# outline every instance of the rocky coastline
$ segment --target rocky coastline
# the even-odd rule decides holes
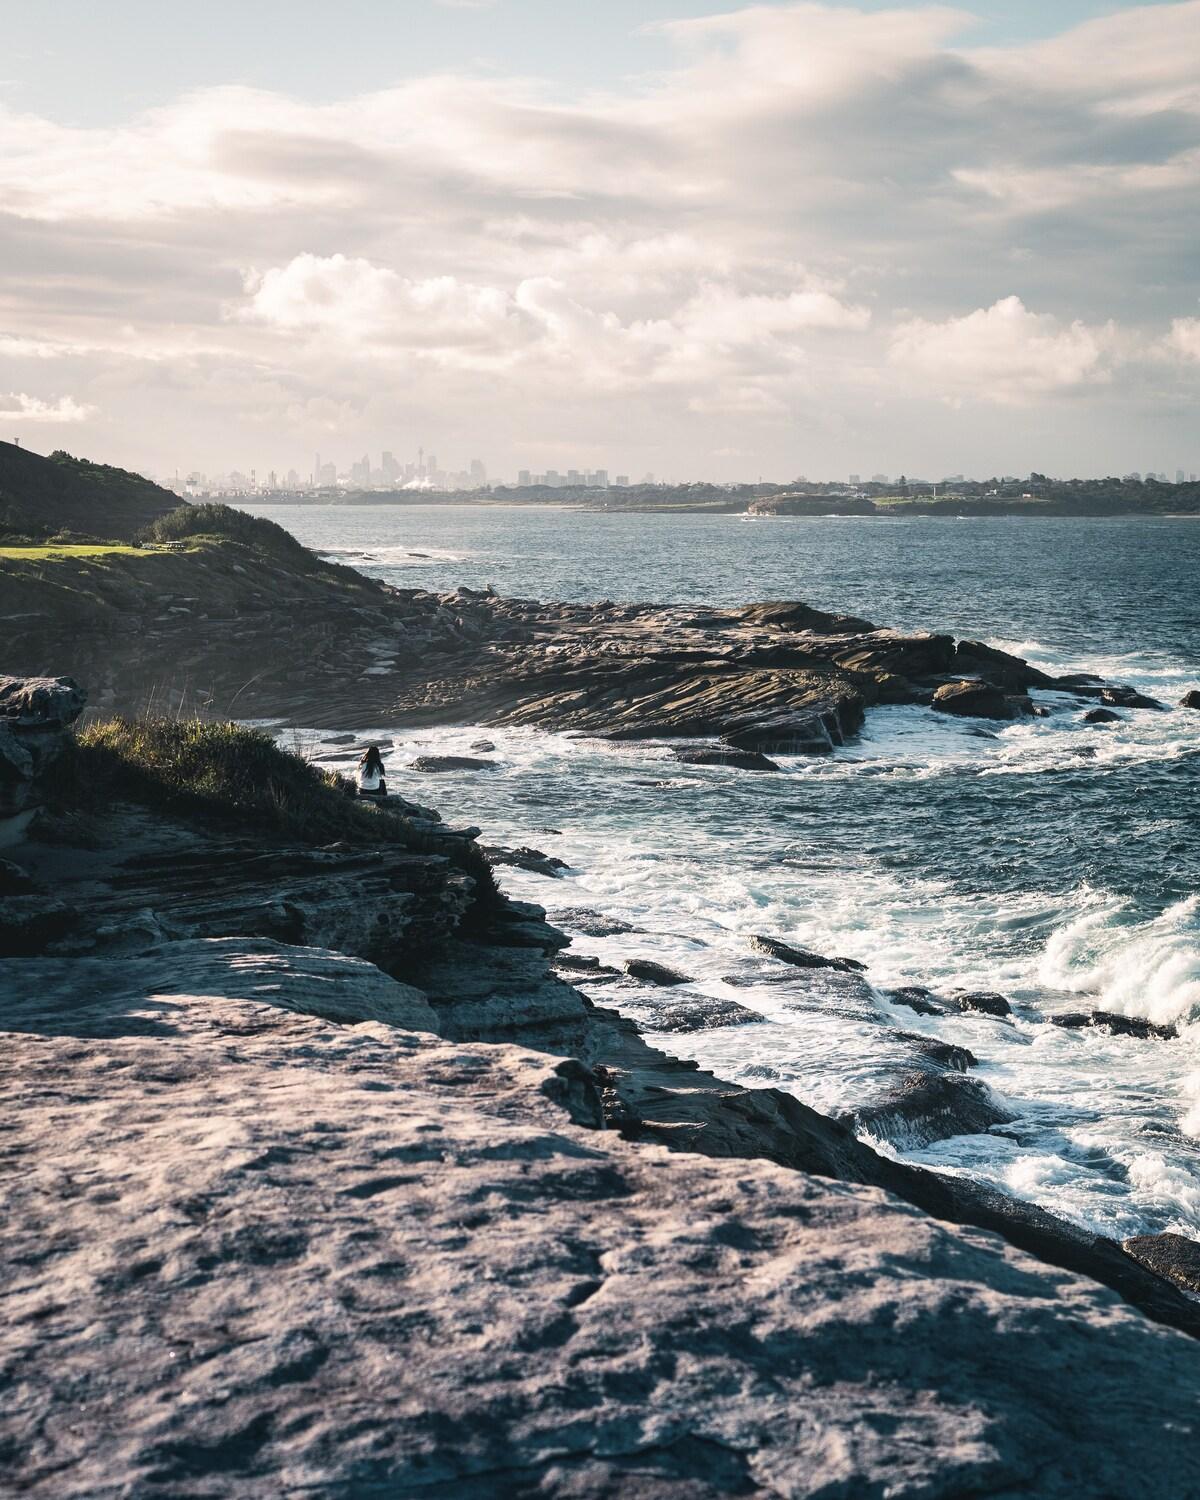
[[[4,1366],[13,1382],[0,1429],[9,1474],[24,1494],[828,1495],[1190,1493],[1199,1390],[1194,1260],[1168,1236],[1124,1248],[960,1177],[944,1177],[883,1157],[854,1135],[862,1120],[831,1121],[780,1090],[736,1088],[647,1044],[634,1024],[587,993],[609,977],[577,959],[541,907],[504,897],[471,830],[454,830],[428,809],[404,807],[403,841],[363,844],[354,830],[317,844],[120,794],[82,812],[60,805],[83,690],[72,680],[0,682],[0,817],[44,809],[12,842],[0,872],[0,957],[6,1131],[3,1278],[10,1319]],[[970,1052],[912,1036],[911,1065],[889,1107],[902,1129],[986,1129],[994,1103],[969,1075]],[[799,951],[764,934],[755,951],[787,985],[867,988],[860,964]],[[1003,997],[912,993],[904,1003],[997,1013]],[[660,975],[679,1028],[746,1020],[705,1014]],[[965,660],[951,643],[919,648],[939,663]]]

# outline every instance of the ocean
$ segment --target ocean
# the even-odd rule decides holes
[[[758,1010],[763,1023],[686,1034],[654,1031],[657,993],[623,982],[594,992],[641,1021],[652,1041],[737,1083],[783,1087],[822,1111],[841,1114],[879,1094],[909,1056],[893,1032],[921,1033],[970,1048],[980,1077],[1013,1118],[987,1132],[922,1145],[896,1134],[873,1143],[891,1155],[986,1181],[1107,1235],[1200,1230],[1200,713],[1174,706],[1200,679],[1200,521],[1160,519],[753,519],[736,516],[607,515],[567,508],[419,506],[271,506],[258,509],[319,551],[401,586],[447,591],[461,584],[539,599],[730,603],[794,598],[896,627],[945,630],[1015,651],[1050,671],[1089,670],[1163,699],[1169,712],[1126,711],[1116,726],[1087,726],[1073,698],[1035,693],[1051,716],[1007,725],[952,720],[916,706],[872,709],[861,738],[825,759],[784,758],[778,776],[678,765],[662,745],[614,744],[533,730],[382,730],[393,787],[439,807],[449,822],[480,824],[487,842],[534,845],[569,862],[560,880],[503,869],[507,889],[546,906],[581,955],[654,958],[691,976],[696,989]],[[756,984],[752,932],[867,962],[872,990],[864,996]],[[996,990],[1014,1002],[1014,1018],[916,1015],[884,994],[899,985]],[[1178,1026],[1177,1041],[1058,1029],[1049,1015],[1093,1007]],[[465,752],[483,734],[496,745],[497,770],[407,778],[403,767],[417,752]],[[632,928],[603,938],[585,935],[594,912]]]

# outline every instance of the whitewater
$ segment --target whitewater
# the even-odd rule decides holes
[[[696,991],[745,1005],[765,1018],[758,1024],[684,1033],[656,1030],[662,994],[623,979],[593,993],[641,1022],[650,1040],[737,1083],[783,1087],[825,1113],[842,1114],[884,1092],[911,1056],[894,1033],[920,1034],[970,1048],[982,1080],[1013,1119],[986,1132],[923,1144],[893,1134],[872,1144],[901,1158],[985,1181],[1112,1237],[1200,1227],[1200,713],[1174,706],[1200,679],[1200,527],[1166,521],[746,521],[733,517],[658,517],[416,505],[408,507],[263,507],[309,545],[405,588],[493,587],[524,597],[732,602],[791,597],[905,628],[948,629],[1013,651],[1050,672],[1089,670],[1163,700],[1166,712],[1127,711],[1114,726],[1090,726],[1070,696],[1035,692],[1048,717],[1009,724],[957,721],[914,706],[874,708],[858,740],[823,759],[781,757],[778,776],[677,764],[667,746],[468,726],[379,733],[393,786],[500,845],[532,845],[568,862],[559,880],[505,868],[505,887],[542,905],[573,940],[571,952],[612,964],[649,957],[689,975]],[[805,995],[769,983],[746,941],[754,932],[868,963],[869,990],[818,980]],[[888,997],[904,985],[1001,992],[1013,1003],[1012,1017],[918,1014]],[[1053,1026],[1052,1014],[1096,1008],[1177,1027],[1175,1040],[1154,1040]],[[419,753],[470,754],[484,737],[492,770],[406,777],[403,767]],[[336,766],[351,756],[302,733],[301,747]]]

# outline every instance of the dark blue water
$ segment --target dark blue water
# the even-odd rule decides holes
[[[445,778],[419,791],[498,837],[542,845],[570,860],[569,892],[514,875],[507,882],[537,900],[610,911],[650,936],[576,942],[577,950],[616,960],[635,951],[676,964],[704,989],[760,1008],[770,1024],[666,1040],[731,1078],[777,1082],[827,1110],[852,1105],[892,1066],[882,1034],[841,1013],[788,1015],[769,990],[725,989],[721,976],[746,963],[745,934],[761,930],[869,960],[875,983],[987,986],[1018,1001],[1018,1021],[930,1021],[887,1011],[890,1023],[970,1045],[984,1077],[1019,1116],[1012,1129],[907,1152],[911,1158],[982,1177],[1113,1234],[1160,1228],[1200,1229],[1200,1024],[1200,713],[1176,707],[1184,689],[1200,684],[1200,522],[1163,520],[749,520],[424,505],[263,509],[307,543],[401,586],[448,590],[463,584],[526,597],[728,603],[790,597],[906,629],[942,629],[1012,648],[1047,667],[1092,670],[1163,699],[1169,712],[1130,712],[1111,730],[1083,725],[1077,701],[1045,694],[1050,718],[980,731],[916,707],[873,711],[862,739],[827,761],[789,761],[781,777],[678,767],[660,749],[608,746],[527,732],[495,735],[503,774]],[[1180,1025],[1180,1040],[1163,1044],[1064,1032],[1043,1022],[1052,1010],[1098,1006]],[[464,750],[470,730],[411,738]],[[402,767],[411,744],[402,737],[392,752]],[[636,992],[619,1001],[639,1015]]]

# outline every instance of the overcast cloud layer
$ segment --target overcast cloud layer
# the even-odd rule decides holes
[[[501,476],[523,467],[597,466],[685,478],[918,473],[1200,469],[1194,408],[1200,380],[1200,0],[1125,11],[1020,49],[962,49],[966,14],[940,6],[861,14],[842,5],[763,6],[663,26],[678,61],[673,71],[563,105],[538,80],[442,74],[325,106],[238,87],[201,90],[114,128],[80,129],[0,109],[0,434],[148,469],[310,467],[314,448],[339,461],[386,446],[405,458],[420,442],[456,467],[479,455]]]

